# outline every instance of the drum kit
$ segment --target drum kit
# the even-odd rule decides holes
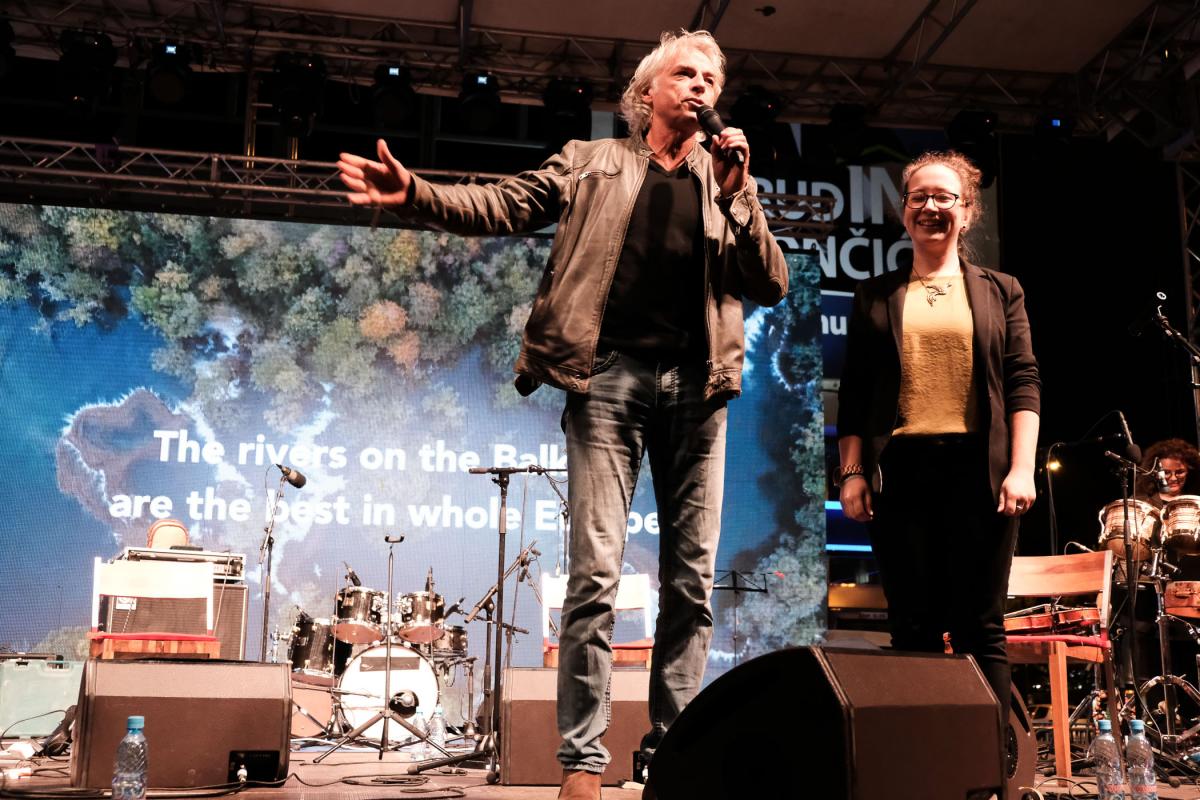
[[[1158,508],[1142,500],[1115,501],[1104,506],[1098,516],[1100,524],[1099,546],[1113,551],[1117,557],[1114,561],[1122,586],[1128,574],[1125,567],[1126,547],[1124,533],[1127,502],[1131,550],[1138,584],[1151,586],[1156,598],[1155,622],[1162,673],[1142,683],[1126,702],[1122,714],[1134,715],[1133,703],[1140,701],[1147,704],[1148,693],[1163,685],[1162,722],[1156,732],[1161,747],[1178,752],[1195,749],[1200,742],[1200,723],[1177,735],[1175,690],[1180,690],[1200,707],[1200,691],[1183,678],[1172,674],[1172,627],[1184,629],[1194,648],[1200,645],[1200,581],[1174,580],[1180,559],[1200,555],[1200,495],[1177,495]],[[1127,681],[1136,685],[1131,666],[1127,666]],[[1114,596],[1121,595],[1114,585]],[[1122,635],[1133,635],[1127,629]]]
[[[461,600],[446,609],[443,596],[434,592],[431,568],[424,591],[400,593],[390,599],[387,592],[365,587],[347,564],[347,584],[335,593],[332,617],[314,617],[301,609],[288,635],[281,638],[287,642],[297,711],[293,718],[293,736],[314,738],[335,735],[365,724],[379,708],[384,692],[387,663],[390,654],[390,693],[411,692],[419,701],[419,711],[427,717],[441,703],[443,691],[460,671],[466,676],[469,696],[473,696],[475,659],[468,656],[468,633],[463,626],[447,624],[450,616],[461,611]],[[402,726],[394,726],[387,735],[389,745],[403,745],[414,739]],[[377,722],[363,730],[362,737],[382,742],[382,723]]]

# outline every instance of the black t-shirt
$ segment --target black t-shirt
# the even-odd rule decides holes
[[[652,159],[632,212],[601,325],[599,352],[615,350],[652,358],[706,357],[707,345],[704,312],[704,262],[702,249],[702,224],[697,183],[685,163],[669,173]]]

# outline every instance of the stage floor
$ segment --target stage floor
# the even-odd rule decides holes
[[[488,784],[486,771],[478,768],[434,770],[415,776],[406,774],[412,760],[402,752],[389,752],[380,760],[378,752],[373,750],[338,751],[318,764],[312,760],[322,754],[321,749],[291,753],[289,778],[282,787],[251,787],[241,793],[267,800],[324,800],[397,798],[418,796],[427,800],[443,798],[464,798],[471,800],[552,800],[557,796],[558,786],[509,786]],[[51,788],[68,786],[69,758],[58,759],[36,758],[31,762],[24,762],[22,766],[32,766],[33,774],[28,778],[4,781],[4,788],[20,791],[27,788],[42,791]],[[603,800],[641,800],[641,787],[625,788],[604,786]]]
[[[253,786],[240,793],[268,800],[387,800],[417,796],[430,800],[461,798],[468,800],[554,800],[558,786],[509,786],[488,784],[486,770],[476,768],[433,770],[417,776],[407,775],[412,758],[404,752],[388,752],[380,759],[377,750],[337,751],[319,763],[312,763],[323,751],[318,748],[292,753],[288,780],[280,787]],[[44,792],[49,789],[68,786],[69,759],[37,758],[21,766],[32,766],[33,774],[28,778],[4,781],[4,788],[17,792],[26,789]],[[1035,785],[1047,799],[1095,795],[1095,783],[1091,776],[1074,777],[1075,785],[1057,784],[1047,776],[1039,776]],[[1200,796],[1200,787],[1186,783],[1175,789],[1160,781],[1158,788],[1159,800],[1194,800]],[[605,786],[602,791],[603,800],[641,800],[641,787],[631,783],[628,788]],[[14,765],[4,762],[6,770]]]

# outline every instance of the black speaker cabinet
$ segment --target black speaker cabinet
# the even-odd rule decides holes
[[[248,662],[170,661],[106,661],[95,659],[87,661],[80,690],[71,765],[71,784],[76,787],[110,788],[116,747],[125,734],[126,719],[132,715],[144,715],[148,752],[148,785],[156,788],[209,786],[235,781],[238,768],[244,764],[252,780],[278,780],[288,776],[291,705],[289,665]]]
[[[1014,686],[1011,695],[1011,703],[1008,726],[1005,732],[1007,753],[1005,767],[1005,775],[1007,787],[1007,800],[1034,800],[1037,796],[1033,791],[1035,777],[1037,756],[1037,741],[1028,712],[1020,695]]]
[[[755,658],[719,677],[690,703],[664,737],[650,766],[649,781],[657,800],[696,800],[700,798],[808,797],[826,800],[970,800],[1005,794],[1000,718],[994,696],[971,657],[828,648],[792,648]]]
[[[102,598],[101,619],[103,630],[115,633],[136,633],[158,631],[192,634],[205,634],[205,610],[203,601],[190,599],[150,598]],[[244,658],[248,607],[248,592],[246,584],[239,582],[227,582],[219,579],[214,581],[213,597],[214,633],[221,642],[221,658],[239,660]]]
[[[562,779],[562,768],[556,757],[560,739],[557,728],[556,709],[556,669],[515,668],[506,670],[502,709],[500,778],[503,785],[557,785]],[[640,745],[642,736],[649,730],[648,699],[649,674],[648,670],[614,669],[612,673],[610,726],[602,741],[613,759],[602,777],[607,786],[632,778],[632,754]]]

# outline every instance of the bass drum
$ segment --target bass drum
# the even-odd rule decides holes
[[[342,718],[347,729],[355,729],[380,712],[384,704],[385,670],[388,645],[377,644],[354,656],[348,663],[340,679],[336,692],[340,700]],[[427,720],[440,700],[440,688],[436,672],[428,660],[420,653],[403,644],[391,643],[390,691],[393,696],[399,692],[408,691],[415,695],[419,711]],[[389,723],[387,741],[391,744],[403,744],[414,739],[400,724]],[[365,730],[362,735],[368,739],[381,740],[383,733],[383,724],[381,720]]]

